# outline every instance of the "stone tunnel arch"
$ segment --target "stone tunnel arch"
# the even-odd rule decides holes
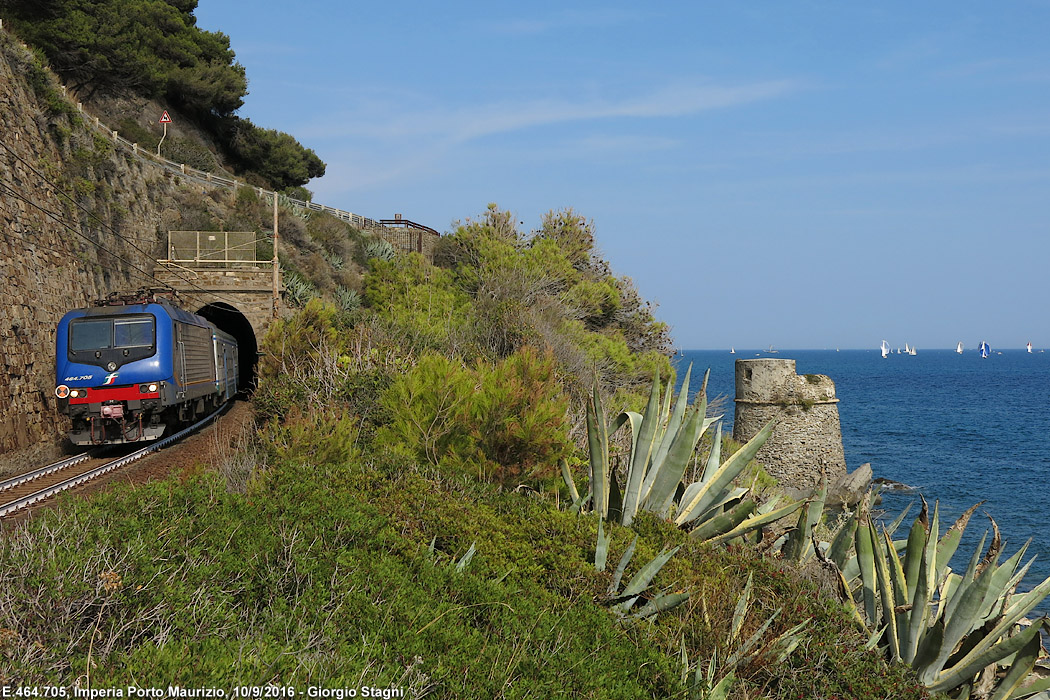
[[[249,392],[255,388],[258,356],[258,343],[254,328],[245,315],[232,305],[222,302],[209,302],[196,313],[212,322],[217,327],[235,337],[238,343],[239,384],[238,389],[242,392]]]

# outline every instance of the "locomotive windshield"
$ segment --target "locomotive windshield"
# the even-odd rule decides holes
[[[72,352],[118,348],[153,348],[155,333],[155,324],[153,316],[126,316],[118,318],[82,318],[70,322],[70,336],[69,347]]]

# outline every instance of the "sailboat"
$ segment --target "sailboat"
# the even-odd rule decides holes
[[[990,353],[990,347],[987,342],[982,341],[979,345],[980,354],[982,358],[988,358]]]
[[[883,340],[880,348],[882,357],[885,358],[890,354],[890,349],[886,340]]]
[[[1032,345],[1030,341],[1029,341],[1026,346],[1027,350],[1028,353],[1032,353]]]
[[[915,346],[910,346],[908,349],[908,354],[912,356],[914,356],[917,354],[917,350]]]
[[[957,346],[956,351],[959,355],[963,353],[963,343],[959,342]]]
[[[731,346],[730,353],[731,354],[735,354],[735,349],[732,347]]]

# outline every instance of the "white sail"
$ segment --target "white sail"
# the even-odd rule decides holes
[[[1030,341],[1029,341],[1026,346],[1027,350],[1028,353],[1032,353],[1032,345]]]
[[[887,357],[890,352],[889,346],[886,340],[883,340],[880,348],[881,352],[883,358]]]
[[[957,346],[956,352],[960,354],[964,353],[963,352],[963,343],[959,342]]]

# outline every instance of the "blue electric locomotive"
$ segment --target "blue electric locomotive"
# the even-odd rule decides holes
[[[154,440],[162,436],[166,430],[204,416],[234,396],[238,388],[237,343],[234,337],[220,330],[203,318],[178,308],[152,294],[128,297],[112,297],[98,306],[70,311],[62,318],[56,333],[56,391],[59,411],[71,417],[70,441],[79,446]]]

